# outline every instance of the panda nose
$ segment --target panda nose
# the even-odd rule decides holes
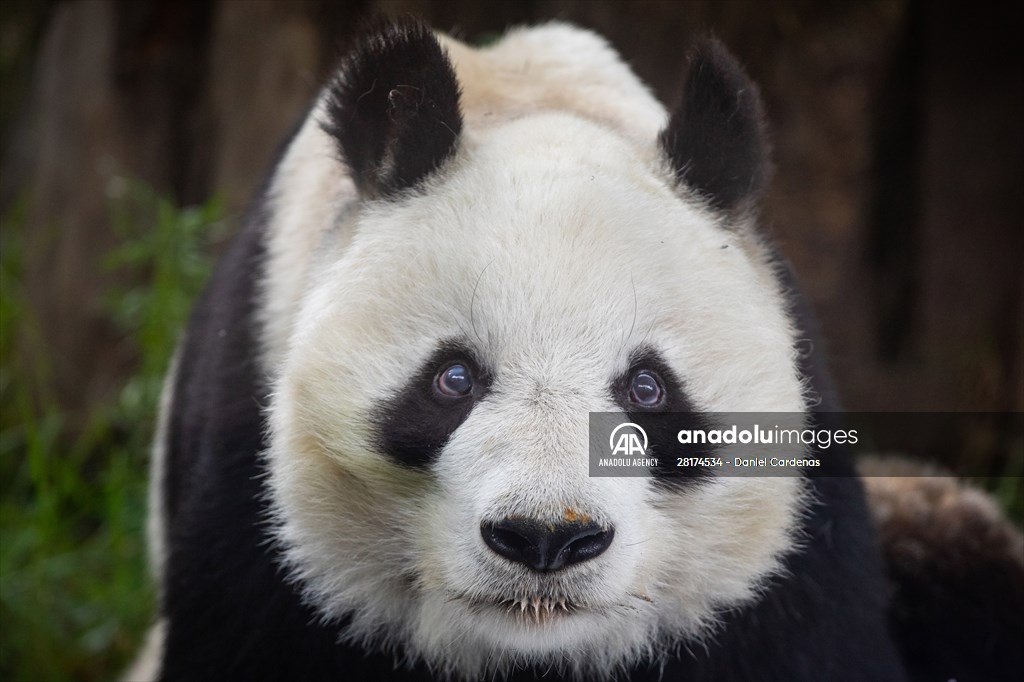
[[[550,572],[591,559],[603,553],[610,545],[614,536],[614,530],[611,526],[603,527],[595,523],[547,523],[531,519],[507,518],[493,523],[487,522],[481,523],[481,533],[486,544],[499,555],[540,572]]]

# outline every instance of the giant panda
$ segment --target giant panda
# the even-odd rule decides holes
[[[477,50],[405,18],[371,24],[316,100],[286,147],[190,318],[166,381],[152,466],[149,542],[159,589],[159,619],[131,677],[170,680],[903,680],[905,668],[887,617],[889,584],[864,492],[848,457],[829,457],[815,474],[781,477],[591,477],[587,467],[588,414],[720,411],[825,414],[837,408],[821,358],[803,342],[816,332],[787,270],[758,226],[757,203],[770,175],[769,147],[758,90],[721,43],[703,40],[691,54],[680,101],[667,112],[603,39],[561,22],[511,31],[495,44]]]

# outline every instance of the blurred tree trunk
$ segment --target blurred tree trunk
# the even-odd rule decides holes
[[[101,307],[98,294],[110,282],[98,263],[117,239],[110,228],[109,193],[120,176],[140,178],[190,204],[220,193],[236,217],[362,16],[370,12],[413,13],[467,40],[499,32],[509,25],[553,19],[570,20],[605,34],[665,102],[677,96],[686,47],[696,35],[713,31],[738,54],[762,87],[775,133],[778,173],[765,212],[767,229],[779,240],[819,311],[849,407],[887,409],[1023,409],[1021,293],[1022,158],[1019,11],[1009,3],[982,9],[958,3],[863,2],[664,0],[219,0],[211,2],[85,0],[56,2],[51,9],[28,94],[4,154],[2,200],[23,194],[29,202],[27,286],[55,359],[59,402],[73,413],[111,394],[133,362]]]
[[[190,129],[203,80],[202,52],[207,42],[209,19],[202,5],[154,4],[94,0],[56,5],[42,43],[27,104],[14,136],[32,153],[19,156],[20,168],[5,162],[5,182],[18,180],[28,202],[27,232],[24,236],[26,286],[32,307],[50,347],[25,349],[27,353],[44,352],[53,366],[57,400],[73,414],[108,393],[121,382],[129,361],[102,306],[101,294],[109,282],[101,260],[116,241],[108,209],[112,179],[125,175],[141,177],[159,187],[169,188],[179,181],[191,158]]]

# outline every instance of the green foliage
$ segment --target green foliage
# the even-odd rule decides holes
[[[193,301],[197,297],[211,270],[210,244],[224,237],[221,203],[215,199],[202,206],[179,208],[147,186],[137,182],[127,184],[127,190],[114,207],[115,228],[122,238],[121,244],[106,257],[104,265],[107,269],[130,272],[141,285],[111,292],[107,297],[107,307],[117,324],[129,334],[139,353],[139,369],[122,390],[118,407],[121,418],[130,426],[153,419],[162,384],[163,376],[172,355],[179,331],[185,322]],[[148,444],[152,431],[146,430],[145,439]]]
[[[123,342],[136,350],[137,371],[111,403],[94,406],[81,427],[73,430],[53,399],[46,341],[33,316],[21,286],[24,211],[19,208],[5,218],[0,253],[0,505],[0,680],[108,680],[124,667],[137,648],[151,620],[153,596],[145,568],[144,526],[148,453],[163,375],[191,304],[211,270],[210,241],[221,232],[219,203],[181,210],[143,184],[123,183],[110,211],[121,242],[101,266],[116,272],[116,279],[133,283],[106,292],[107,309],[124,333]]]

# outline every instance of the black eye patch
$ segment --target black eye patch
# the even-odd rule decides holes
[[[425,468],[433,461],[455,431],[468,417],[477,401],[485,395],[490,385],[490,376],[467,347],[457,342],[445,342],[424,361],[408,382],[378,409],[374,417],[378,441],[381,450],[402,464],[416,468]]]
[[[611,392],[614,399],[632,421],[643,428],[649,439],[647,455],[658,459],[659,466],[652,469],[657,484],[672,488],[684,487],[708,475],[708,471],[700,467],[680,468],[675,466],[679,448],[677,436],[680,429],[705,429],[713,426],[695,408],[687,393],[685,385],[658,352],[650,348],[640,348],[631,355],[628,369],[612,381]],[[691,448],[686,455],[695,457],[712,455],[712,446],[708,446],[708,452],[703,453]]]

